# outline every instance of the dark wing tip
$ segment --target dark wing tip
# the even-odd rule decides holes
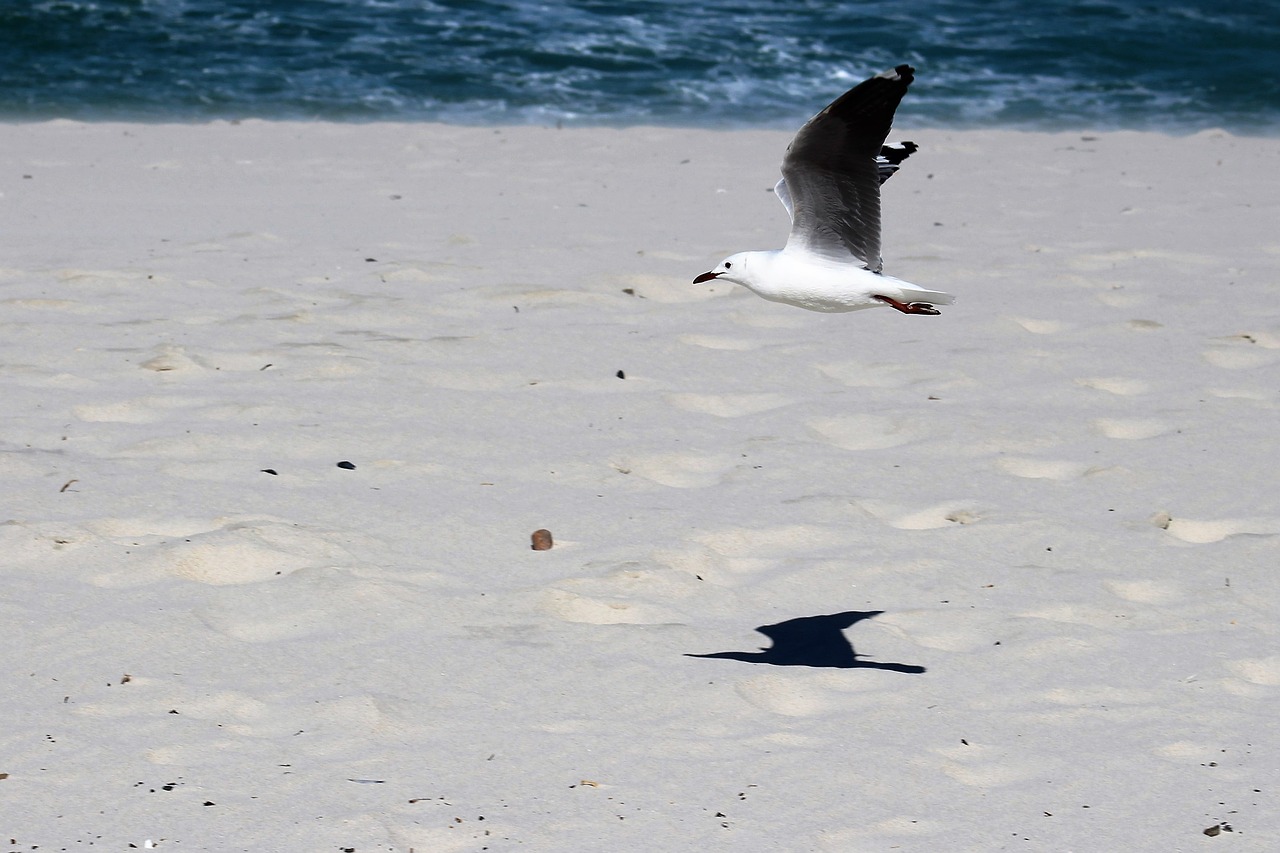
[[[903,162],[919,149],[915,142],[905,141],[898,143],[893,143],[884,145],[875,159],[880,183],[883,184],[890,177],[897,172]]]
[[[856,118],[876,120],[886,123],[890,122],[897,107],[914,79],[914,68],[905,64],[866,79],[846,92],[826,107],[820,114],[836,115],[847,120]]]
[[[919,150],[919,146],[910,140],[901,142],[885,144],[878,155],[890,163],[895,165],[899,165],[915,152]]]

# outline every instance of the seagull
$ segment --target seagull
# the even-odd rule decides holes
[[[904,64],[859,83],[809,120],[792,139],[781,164],[782,177],[773,190],[787,210],[793,227],[782,250],[741,252],[728,256],[715,269],[696,276],[693,284],[721,280],[741,285],[765,299],[819,312],[840,313],[887,305],[905,314],[938,315],[937,305],[951,304],[955,297],[882,274],[880,219],[880,187],[918,147],[912,142],[885,144],[897,106],[914,78],[914,68]]]

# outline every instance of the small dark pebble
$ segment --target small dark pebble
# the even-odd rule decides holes
[[[341,461],[337,463],[337,467],[348,470],[355,470],[357,466],[349,461]]]
[[[540,551],[549,550],[553,547],[553,538],[551,532],[546,529],[540,529],[533,532],[531,536],[531,544],[532,550]]]
[[[623,370],[618,370],[616,373],[616,377],[620,379],[626,379],[625,374]]]
[[[278,475],[277,471],[273,469],[268,468],[266,469],[261,469],[261,473],[267,473],[271,475]]]

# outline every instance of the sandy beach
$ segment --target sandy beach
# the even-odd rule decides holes
[[[0,840],[11,850],[361,851],[1266,851],[1280,849],[1280,441],[1280,139],[1198,134],[895,131],[921,149],[885,187],[885,272],[958,297],[939,317],[813,314],[693,277],[735,250],[782,246],[787,216],[771,192],[789,132],[259,122],[164,125],[59,122],[0,125],[0,385],[3,389],[0,646]],[[540,527],[555,537],[550,551],[530,548]]]

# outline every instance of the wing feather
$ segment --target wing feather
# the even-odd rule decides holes
[[[792,199],[785,178],[778,181],[774,188],[774,192],[786,209],[791,220],[794,221],[794,209]]]
[[[873,272],[881,270],[880,184],[915,147],[894,160],[903,149],[890,148],[884,165],[879,164],[896,109],[913,79],[913,68],[901,65],[856,85],[808,121],[791,142],[783,161],[782,173],[793,224],[787,248],[799,248],[838,260],[853,256]]]

